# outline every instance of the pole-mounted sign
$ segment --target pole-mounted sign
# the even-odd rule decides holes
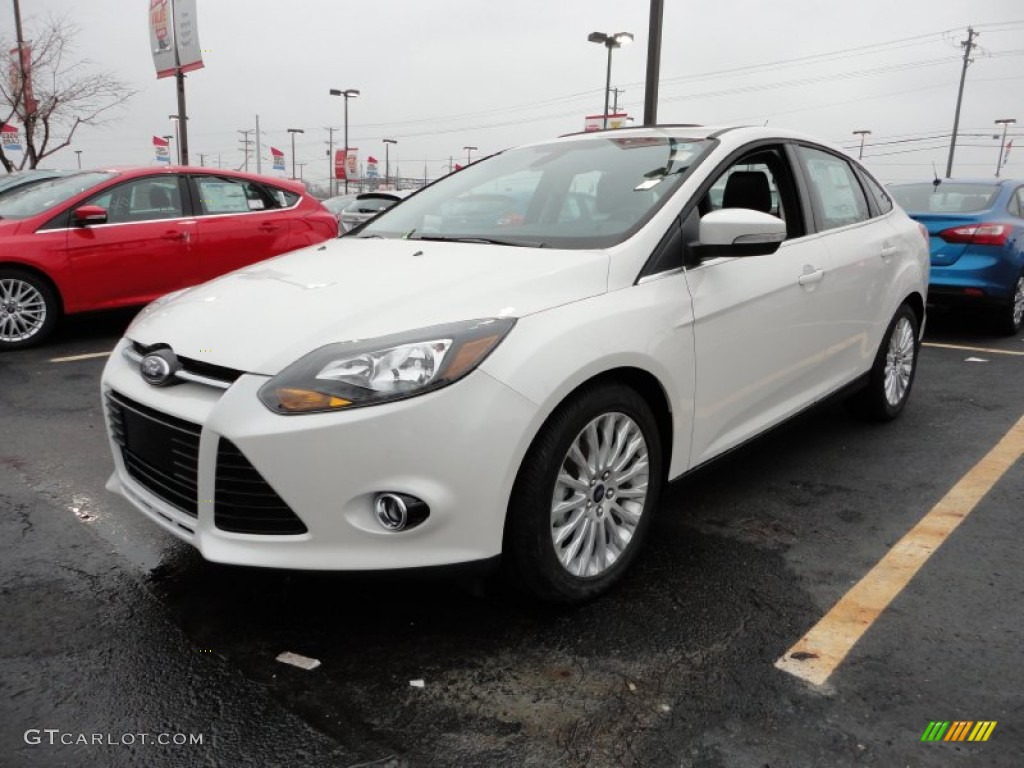
[[[158,79],[202,68],[203,64],[197,28],[196,0],[150,0],[149,14],[151,47]]]

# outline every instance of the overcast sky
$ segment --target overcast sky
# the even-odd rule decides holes
[[[612,86],[624,89],[619,103],[642,123],[649,0],[290,0],[197,0],[198,26],[206,67],[187,77],[190,159],[237,169],[243,160],[237,131],[261,125],[264,172],[270,172],[269,145],[292,153],[287,127],[306,130],[296,137],[296,154],[307,181],[323,180],[328,172],[326,126],[343,126],[343,99],[327,95],[330,88],[361,90],[349,108],[349,144],[384,161],[383,138],[392,138],[391,165],[407,176],[439,175],[451,156],[464,161],[468,144],[479,148],[473,156],[582,129],[585,115],[601,113],[607,51],[585,39],[591,31],[633,31],[636,42],[613,53]],[[883,180],[932,176],[932,163],[944,173],[961,64],[961,46],[969,24],[981,33],[975,61],[968,70],[954,175],[993,176],[999,148],[994,119],[1017,118],[1021,124],[1004,176],[1024,177],[1024,4],[1017,0],[790,0],[666,1],[658,119],[660,123],[756,123],[795,128],[858,152],[852,130],[872,130],[863,160]],[[78,26],[77,54],[130,82],[140,92],[106,126],[81,128],[73,140],[86,166],[152,163],[151,136],[174,133],[168,115],[177,111],[173,78],[156,80],[148,41],[148,0],[20,0],[26,35],[49,15],[65,16]],[[14,38],[10,0],[0,0],[0,37]],[[47,167],[73,167],[75,155],[68,149],[44,162]]]

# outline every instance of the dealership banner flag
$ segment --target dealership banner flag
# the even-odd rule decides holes
[[[366,175],[368,179],[374,179],[379,178],[378,167],[378,160],[372,156],[367,157]]]
[[[32,115],[37,112],[38,104],[33,95],[31,66],[32,62],[32,49],[28,44],[22,43],[20,49],[16,47],[10,50],[9,73],[9,83],[12,96],[21,95],[21,102],[24,106],[26,114]],[[22,72],[24,72],[24,83],[22,83]],[[19,62],[19,49],[20,51],[20,65]]]
[[[273,165],[272,167],[274,171],[285,171],[285,157],[284,152],[274,147],[270,147],[270,150],[273,161]]]
[[[154,149],[156,161],[162,163],[170,163],[169,146],[169,141],[157,136],[153,136],[152,141]]]
[[[343,149],[336,151],[335,158],[335,178],[341,180],[350,180],[359,178],[357,148],[349,148],[347,151]]]
[[[0,140],[4,152],[22,152],[23,150],[19,136],[18,127],[4,123],[0,132]]]
[[[151,49],[158,79],[175,75],[177,71],[188,72],[204,67],[198,34],[196,7],[196,0],[149,0],[149,20]]]

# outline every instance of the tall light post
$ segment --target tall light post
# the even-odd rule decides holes
[[[997,125],[1003,125],[1003,130],[1002,137],[1000,146],[1000,150],[995,173],[996,178],[1000,177],[1005,148],[1008,125],[1016,123],[1016,119],[998,119],[993,122]]]
[[[389,146],[393,144],[397,145],[397,140],[384,138],[383,142],[385,146],[386,166],[385,171],[385,185],[386,187],[390,185]]]
[[[81,170],[82,166],[81,156],[82,154],[82,150],[75,150],[75,153],[77,157],[77,161],[78,169]]]
[[[853,135],[860,135],[860,146],[858,158],[859,160],[863,158],[863,153],[865,138],[867,135],[871,135],[872,132],[870,130],[863,129],[851,131]]]
[[[288,128],[287,131],[291,136],[292,171],[292,179],[296,178],[295,168],[296,170],[295,153],[295,134],[304,134],[304,130],[300,129]]]
[[[476,150],[479,148],[475,146],[464,146],[463,149],[467,151],[467,165],[471,163],[471,152]]]
[[[174,123],[175,139],[177,147],[177,153],[176,157],[178,165],[182,165],[181,148],[179,124],[180,124],[179,117],[177,114],[170,114],[169,119]]]
[[[629,32],[605,33],[593,32],[588,35],[588,41],[605,45],[607,49],[607,63],[606,82],[604,98],[603,128],[607,129],[608,123],[608,113],[611,73],[612,54],[613,50],[633,41],[634,35]]]
[[[170,146],[172,141],[175,137],[172,135],[165,135],[161,138],[163,138],[167,141],[169,146]],[[171,154],[170,150],[169,149],[169,158]]]
[[[333,88],[328,92],[333,96],[342,96],[344,99],[344,140],[345,162],[345,192],[347,195],[349,182],[348,163],[349,144],[348,133],[348,102],[350,98],[354,98],[360,95],[359,89],[350,89],[342,90]]]

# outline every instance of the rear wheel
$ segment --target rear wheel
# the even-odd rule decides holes
[[[585,390],[558,409],[539,433],[521,468],[510,500],[505,559],[519,585],[546,601],[566,603],[581,602],[603,593],[625,573],[641,547],[660,493],[662,481],[662,457],[660,439],[653,414],[644,399],[631,388],[611,383]]]
[[[869,375],[867,386],[849,400],[851,409],[857,415],[868,420],[885,421],[895,419],[903,410],[908,400],[916,372],[919,347],[918,340],[919,323],[916,314],[907,304],[902,304],[889,324]]]
[[[56,327],[59,311],[59,305],[56,294],[46,281],[31,272],[14,268],[0,268],[0,351],[28,347],[42,342]]]
[[[1011,297],[1006,304],[999,308],[995,318],[996,330],[1007,335],[1016,335],[1024,325],[1024,272],[1017,279]]]

